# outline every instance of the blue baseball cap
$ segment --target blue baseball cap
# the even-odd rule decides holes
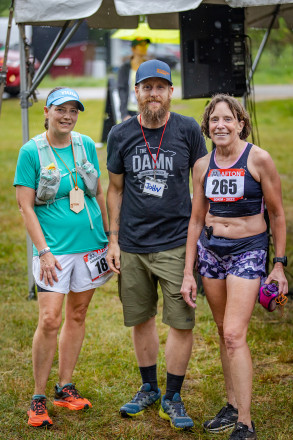
[[[69,101],[76,101],[78,106],[78,109],[83,112],[84,110],[84,106],[80,100],[79,101],[79,96],[76,91],[70,88],[61,88],[52,93],[48,96],[46,104],[48,108],[52,104],[57,106]]]
[[[155,60],[150,60],[142,63],[139,67],[136,73],[136,80],[135,85],[146,79],[151,78],[161,78],[166,79],[172,86],[173,84],[171,78],[171,71],[170,66],[166,63],[162,61],[154,59]]]

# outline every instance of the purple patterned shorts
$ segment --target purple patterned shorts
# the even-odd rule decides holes
[[[261,278],[262,280],[266,278],[266,273],[265,268],[267,251],[262,249],[248,251],[235,255],[226,255],[221,257],[211,250],[206,249],[199,239],[197,243],[198,263],[198,273],[202,276],[209,278],[220,279],[225,279],[230,274],[241,278],[252,279]]]

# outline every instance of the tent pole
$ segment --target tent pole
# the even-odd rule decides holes
[[[25,43],[22,37],[25,33],[25,25],[18,25],[19,27],[20,60],[20,102],[21,108],[22,128],[22,132],[23,144],[29,140],[29,129],[28,110],[29,104],[28,100],[27,85],[26,59],[25,54]],[[27,232],[26,236],[27,248],[27,256],[28,278],[28,286],[29,294],[28,299],[36,299],[35,286],[34,280],[32,272],[32,258],[33,254],[32,249],[32,242]]]
[[[23,143],[26,143],[29,139],[29,132],[28,113],[29,101],[28,103],[27,82],[26,62],[25,51],[25,43],[21,35],[25,35],[25,26],[21,24],[17,26],[19,26],[19,34],[20,56],[20,99],[22,122],[22,127]]]
[[[249,86],[262,54],[270,34],[274,23],[278,14],[280,9],[280,5],[277,5],[274,11],[272,20],[263,38],[261,43],[254,61],[248,76],[247,82],[248,86]]]
[[[32,96],[31,95],[35,90],[42,80],[62,51],[72,36],[77,30],[83,21],[83,19],[78,19],[75,23],[56,51],[52,58],[47,63],[45,67],[44,65],[44,70],[37,75],[37,79],[33,80],[33,82],[32,86],[28,92],[28,96]],[[53,47],[52,52],[54,49]]]
[[[33,85],[37,84],[38,85],[39,84],[38,79],[44,67],[47,63],[50,58],[51,57],[54,50],[58,44],[67,28],[70,23],[70,21],[67,21],[57,35],[51,46],[46,55],[41,63],[37,72],[33,79]]]
[[[6,71],[7,64],[7,60],[9,47],[10,38],[14,8],[14,0],[12,0],[9,12],[8,26],[7,29],[5,45],[4,56],[3,60],[2,69],[0,73],[0,116],[1,114],[2,102],[2,98],[6,82],[7,69]]]

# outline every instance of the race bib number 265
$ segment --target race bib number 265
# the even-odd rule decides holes
[[[233,202],[243,198],[244,192],[244,183],[245,169],[230,169],[212,169],[210,170],[207,178],[206,193],[205,192],[206,197],[215,202]]]

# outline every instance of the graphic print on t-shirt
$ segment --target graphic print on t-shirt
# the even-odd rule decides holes
[[[154,179],[161,184],[164,184],[164,190],[168,189],[167,180],[169,176],[174,176],[174,157],[176,154],[176,152],[165,149],[161,147],[158,157],[156,162],[157,151],[157,147],[153,148],[148,142],[148,145],[152,155],[151,157],[146,145],[136,146],[135,153],[132,158],[132,169],[134,177],[140,182],[140,189],[143,190],[145,183],[146,179]]]

